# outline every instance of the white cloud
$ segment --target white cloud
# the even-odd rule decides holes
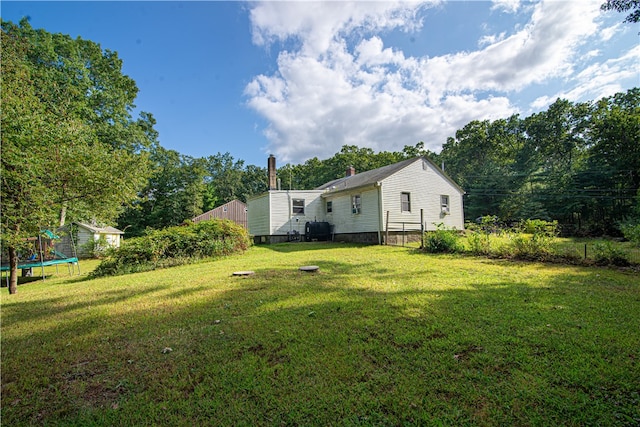
[[[593,63],[575,75],[576,84],[574,87],[566,91],[559,92],[551,96],[542,96],[534,100],[531,105],[534,109],[540,109],[545,108],[552,103],[558,98],[562,98],[571,101],[578,101],[586,98],[597,99],[614,95],[615,93],[625,91],[622,82],[630,80],[638,80],[638,64],[640,64],[640,46],[635,46],[619,58],[612,58],[600,63]]]
[[[520,0],[492,0],[491,10],[499,10],[503,11],[507,13],[516,13],[520,8]]]
[[[607,41],[611,39],[615,34],[615,33],[619,31],[621,27],[621,23],[617,23],[609,27],[605,28],[600,31],[601,38],[603,41]]]
[[[478,42],[478,46],[481,47],[494,44],[505,39],[506,33],[506,32],[499,33],[501,34],[486,35],[480,38]]]
[[[293,38],[302,43],[301,54],[315,56],[327,51],[334,39],[356,31],[401,28],[407,31],[415,31],[423,25],[418,13],[425,4],[438,2],[404,1],[379,1],[367,2],[299,1],[297,2],[257,2],[250,12],[254,44],[264,45]]]
[[[547,1],[534,4],[529,22],[523,26],[514,26],[513,31],[482,39],[479,50],[454,52],[434,57],[411,57],[397,47],[385,46],[380,33],[388,30],[416,31],[423,26],[422,13],[431,4],[391,2],[337,2],[291,3],[269,2],[257,3],[251,11],[254,43],[263,45],[293,41],[297,48],[279,53],[276,74],[256,76],[245,90],[249,106],[271,123],[264,133],[270,141],[269,152],[274,153],[284,161],[301,162],[311,157],[327,158],[337,152],[343,144],[351,144],[381,150],[398,150],[423,140],[430,150],[438,151],[447,138],[470,121],[506,117],[519,110],[509,99],[509,95],[552,80],[578,78],[581,83],[573,96],[605,90],[613,85],[615,76],[622,75],[623,62],[603,64],[597,69],[575,70],[577,51],[597,29],[598,3],[578,1]],[[515,12],[520,2],[494,2],[493,8],[510,6]],[[532,105],[543,105],[553,97],[540,96]]]

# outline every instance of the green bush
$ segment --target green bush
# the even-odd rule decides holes
[[[521,221],[518,227],[519,230],[524,233],[530,234],[535,236],[554,237],[558,236],[558,225],[557,221],[548,221],[537,219],[528,219]]]
[[[640,248],[640,223],[629,221],[627,222],[622,224],[621,223],[620,228],[625,238]]]
[[[96,277],[154,270],[154,269],[189,263],[199,259],[229,255],[246,250],[250,245],[250,239],[246,230],[238,224],[228,220],[211,220],[197,223],[188,223],[182,226],[170,227],[165,229],[149,231],[147,235],[124,241],[121,247],[105,258],[92,274]]]
[[[553,243],[558,233],[558,226],[557,221],[549,221],[534,219],[528,219],[521,222],[510,235],[509,243],[503,248],[504,256],[520,259],[544,261],[553,256]]]
[[[490,234],[480,231],[473,231],[467,233],[467,241],[469,248],[468,248],[471,253],[475,255],[489,255],[491,252],[491,239]]]
[[[599,242],[594,245],[595,261],[597,265],[604,265],[627,266],[630,264],[624,251],[616,247],[610,241],[605,241],[603,242]]]
[[[425,233],[424,244],[424,251],[431,253],[450,253],[461,252],[463,249],[458,232],[454,229],[446,229],[443,224],[439,224],[436,230]]]
[[[89,254],[94,258],[100,258],[108,254],[108,252],[111,248],[107,241],[106,236],[101,234],[97,240],[93,239],[88,240],[82,247],[83,251]]]

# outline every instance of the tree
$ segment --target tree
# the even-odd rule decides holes
[[[590,143],[586,164],[578,179],[579,184],[585,193],[587,212],[591,215],[598,215],[593,219],[602,231],[612,232],[617,223],[634,214],[634,210],[637,203],[637,193],[640,186],[640,117],[640,88],[633,88],[626,92],[602,99],[595,103],[588,132]]]
[[[25,19],[19,25],[2,21],[3,68],[2,73],[2,229],[2,244],[11,264],[9,292],[14,294],[17,289],[17,254],[24,239],[38,234],[41,228],[65,224],[66,219],[108,221],[114,220],[124,204],[132,200],[145,182],[148,174],[146,149],[154,144],[153,117],[147,113],[135,122],[130,114],[137,91],[134,81],[121,73],[121,63],[115,52],[103,51],[96,43],[31,28]]]
[[[140,192],[138,200],[130,207],[126,209],[118,219],[118,225],[122,228],[130,227],[129,234],[135,236],[141,236],[147,228],[158,229],[177,225],[202,213],[203,196],[205,189],[204,179],[206,172],[204,159],[185,156],[173,150],[168,150],[158,146],[153,149],[150,158],[153,165],[153,172],[144,189]]]
[[[624,22],[633,23],[640,22],[640,0],[608,0],[601,5],[601,10],[605,11],[609,11],[611,10],[619,12],[626,12],[632,9],[632,12],[625,18]]]
[[[206,176],[207,190],[211,201],[205,205],[204,209],[207,211],[237,198],[242,198],[243,188],[243,178],[244,160],[236,160],[228,152],[223,154],[219,153],[208,157],[204,160],[207,173]]]

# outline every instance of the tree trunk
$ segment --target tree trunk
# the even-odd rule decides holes
[[[66,217],[66,213],[67,209],[66,205],[61,206],[59,226],[61,227],[65,225]]]
[[[18,256],[16,248],[12,247],[8,247],[8,251],[10,263],[10,268],[9,291],[10,294],[17,294],[18,269]]]

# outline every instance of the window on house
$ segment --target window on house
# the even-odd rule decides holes
[[[411,208],[410,193],[406,192],[402,192],[401,195],[401,212],[411,212]]]
[[[448,214],[450,211],[449,200],[449,196],[447,195],[441,195],[441,212],[444,213]]]
[[[352,198],[352,213],[355,214],[360,214],[361,212],[361,196],[359,195],[353,195]]]
[[[304,215],[305,211],[305,206],[304,199],[293,199],[292,202],[292,213],[295,215]]]
[[[327,201],[326,204],[326,212],[328,213],[332,213],[332,201]]]

